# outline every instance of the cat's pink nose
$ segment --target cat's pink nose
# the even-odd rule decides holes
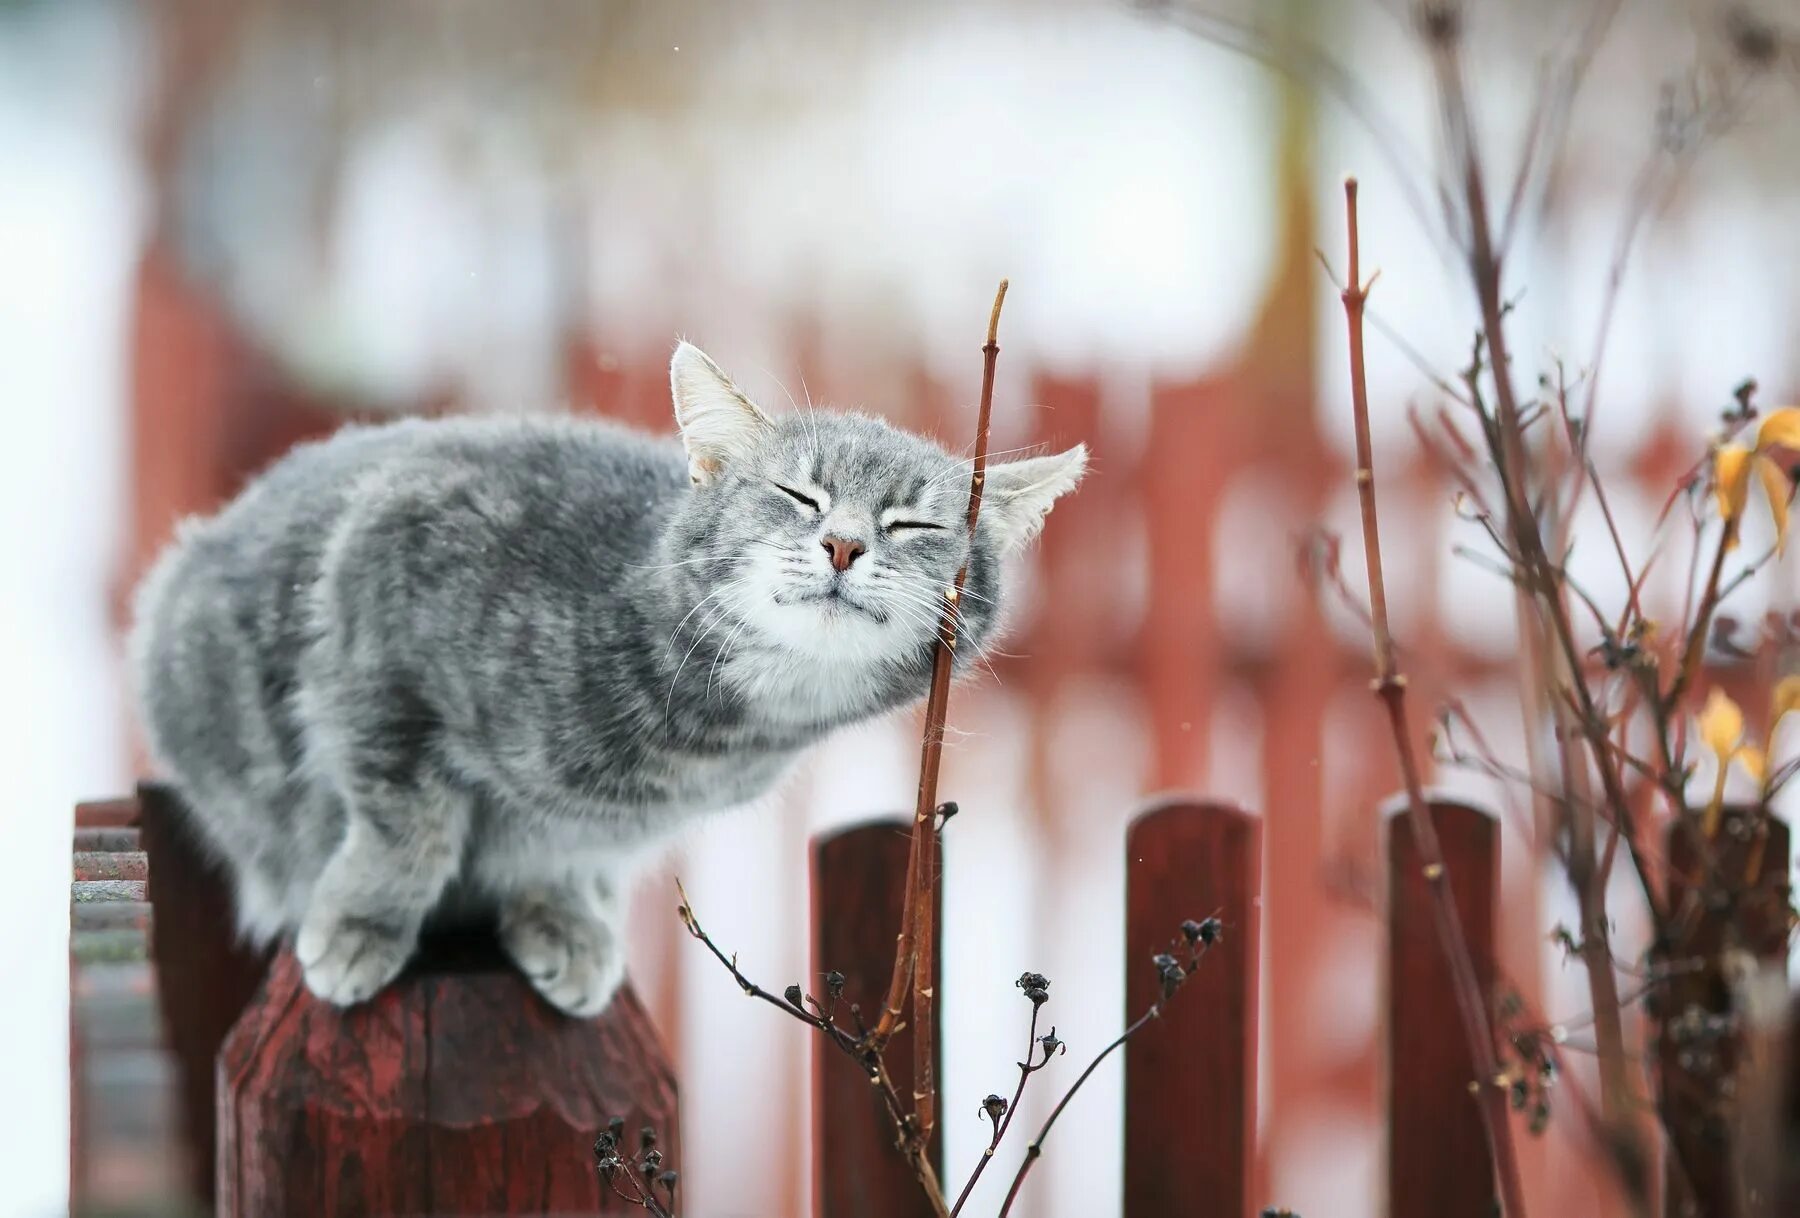
[[[826,535],[820,544],[829,552],[831,563],[835,570],[842,572],[848,569],[858,557],[866,552],[866,548],[861,542],[830,535]]]

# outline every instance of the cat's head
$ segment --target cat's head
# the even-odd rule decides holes
[[[1056,499],[1075,487],[1086,466],[1086,448],[990,465],[972,553],[966,527],[971,462],[950,455],[934,442],[862,414],[807,409],[774,416],[761,410],[704,352],[682,342],[671,363],[672,394],[695,492],[683,519],[683,545],[695,553],[675,556],[710,572],[715,611],[768,641],[799,652],[866,663],[917,659],[935,637],[940,598],[966,559],[971,566],[962,605],[966,634],[985,635],[1001,611],[1003,559],[1033,540]]]

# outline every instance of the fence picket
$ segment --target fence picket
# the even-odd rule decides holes
[[[1134,820],[1127,835],[1126,1020],[1136,1019],[1157,997],[1160,984],[1150,957],[1167,949],[1183,920],[1217,916],[1223,924],[1223,936],[1159,1020],[1125,1045],[1124,1214],[1130,1218],[1192,1213],[1240,1218],[1249,1213],[1255,1130],[1257,976],[1261,845],[1260,820],[1224,804],[1173,799],[1145,811]]]
[[[812,971],[802,988],[822,1002],[827,1001],[824,976],[833,969],[845,976],[845,996],[838,1006],[838,1021],[854,1028],[849,1005],[860,1003],[863,1017],[871,1026],[877,1020],[892,965],[903,900],[909,841],[904,821],[883,820],[858,825],[815,839],[812,857]],[[895,1150],[891,1123],[869,1083],[843,1054],[817,1036],[812,1038],[814,1218],[929,1218],[931,1211],[903,1158]],[[884,1054],[898,1092],[909,1098],[912,1081],[911,1033],[903,1029]],[[933,1135],[932,1156],[942,1172],[941,1121]],[[938,1079],[943,1082],[940,1045]],[[933,921],[941,936],[942,916]]]
[[[1430,885],[1424,877],[1409,819],[1403,810],[1388,820],[1389,948],[1387,983],[1387,1041],[1384,1066],[1388,1110],[1387,1186],[1390,1218],[1442,1218],[1446,1215],[1484,1215],[1498,1212],[1491,1157],[1479,1108],[1469,1089],[1476,1077],[1434,921]],[[1430,809],[1462,925],[1484,993],[1492,994],[1494,975],[1494,903],[1498,891],[1499,857],[1497,823],[1490,813],[1464,804],[1438,800]]]

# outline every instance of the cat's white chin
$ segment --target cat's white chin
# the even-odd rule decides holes
[[[917,651],[917,640],[908,638],[908,626],[900,619],[879,620],[840,601],[779,602],[770,598],[748,612],[744,629],[754,632],[758,646],[740,647],[726,659],[724,679],[773,719],[801,723],[840,722],[866,715],[878,704],[887,687],[887,665]]]
[[[795,602],[770,604],[770,612],[760,616],[765,637],[787,649],[810,657],[848,663],[875,663],[898,657],[908,649],[904,629],[898,622],[839,597],[819,597]]]

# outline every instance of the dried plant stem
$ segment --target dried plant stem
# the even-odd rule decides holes
[[[916,1120],[908,1114],[878,1052],[868,1047],[863,1037],[852,1034],[836,1023],[828,1011],[819,1015],[770,992],[750,980],[737,966],[735,955],[727,955],[702,927],[678,878],[676,882],[680,898],[679,915],[687,932],[702,943],[727,970],[744,995],[766,1003],[825,1035],[832,1044],[855,1061],[882,1100],[899,1136],[899,1148],[914,1173],[937,1218],[949,1218],[940,1182],[931,1163],[926,1140],[915,1135]]]
[[[1436,929],[1450,973],[1458,1009],[1477,1077],[1478,1093],[1504,1218],[1522,1218],[1525,1212],[1504,1093],[1492,1082],[1499,1074],[1488,1007],[1455,904],[1453,890],[1423,792],[1419,766],[1413,750],[1405,700],[1406,680],[1397,667],[1387,612],[1378,525],[1363,344],[1363,317],[1369,285],[1360,278],[1356,180],[1345,182],[1349,251],[1348,279],[1342,293],[1348,327],[1351,383],[1357,459],[1356,482],[1360,501],[1369,586],[1376,672],[1373,691],[1385,706],[1407,794],[1409,819],[1432,901]]]
[[[1468,262],[1489,355],[1496,405],[1494,454],[1505,493],[1509,527],[1529,590],[1549,628],[1568,682],[1575,727],[1587,742],[1609,806],[1623,819],[1631,809],[1610,746],[1610,729],[1582,675],[1582,662],[1561,590],[1556,564],[1548,556],[1527,487],[1522,415],[1513,383],[1501,287],[1501,265],[1490,226],[1484,178],[1455,40],[1449,39],[1434,45],[1434,58],[1449,145],[1458,161],[1469,234]],[[1629,1074],[1605,902],[1606,877],[1597,867],[1595,818],[1590,811],[1570,803],[1568,868],[1582,917],[1581,947],[1594,1011],[1603,1114],[1619,1140],[1635,1144],[1630,1113],[1638,1108]],[[1637,862],[1636,836],[1620,822]],[[1652,898],[1651,912],[1660,932],[1660,912]],[[1565,712],[1553,701],[1553,714],[1561,721]],[[1527,615],[1527,628],[1542,628]],[[1637,1181],[1626,1181],[1637,1195]]]
[[[1033,1073],[1048,1063],[1050,1056],[1046,1051],[1043,1061],[1034,1065],[1032,1059],[1038,1046],[1036,1033],[1041,1007],[1034,1003],[1028,1036],[1026,1060],[1018,1063],[1020,1075],[1011,1100],[1002,1119],[995,1122],[989,1142],[951,1208],[951,1218],[957,1218],[1017,1114],[1025,1085]]]
[[[1007,1218],[1028,1174],[1041,1156],[1043,1147],[1054,1125],[1080,1089],[1106,1059],[1133,1037],[1159,1018],[1164,1007],[1193,975],[1216,939],[1216,935],[1206,935],[1199,924],[1184,924],[1182,932],[1187,941],[1187,960],[1179,960],[1172,954],[1157,955],[1152,962],[1158,967],[1161,984],[1159,996],[1143,1013],[1095,1056],[1059,1100],[1028,1147],[1012,1181],[997,1218]],[[1023,1091],[1024,1077],[1030,1073],[1023,1065],[1019,1091]],[[1039,1068],[1050,1059],[1047,1053]],[[1207,919],[1216,927],[1217,920]]]
[[[879,1051],[897,1030],[910,984],[913,994],[914,1095],[920,1143],[928,1141],[935,1121],[934,1012],[935,897],[939,868],[936,822],[937,792],[953,658],[957,642],[958,613],[968,571],[966,563],[958,572],[940,615],[931,684],[926,707],[919,777],[901,925],[891,982],[871,1043]],[[983,496],[997,353],[997,328],[1009,281],[1001,280],[992,308],[983,352],[984,366],[966,525],[972,543]]]
[[[1722,597],[1721,582],[1725,558],[1736,542],[1736,520],[1727,520],[1724,526],[1696,615],[1679,667],[1662,702],[1664,714],[1671,715],[1678,711],[1681,698],[1690,686],[1700,667],[1714,614]]]
[[[1583,678],[1578,648],[1525,487],[1522,430],[1512,383],[1501,301],[1499,271],[1487,244],[1485,214],[1476,210],[1474,267],[1484,329],[1489,346],[1502,443],[1511,458],[1501,476],[1507,485],[1508,511],[1517,548],[1528,571],[1536,568],[1535,597],[1550,626],[1573,699],[1575,726],[1587,741],[1609,805],[1621,818],[1629,816],[1630,804],[1611,753],[1607,723]],[[1636,1107],[1627,1062],[1605,903],[1606,878],[1597,868],[1595,819],[1591,811],[1570,803],[1567,867],[1582,918],[1581,945],[1596,1022],[1595,1035],[1600,1068],[1602,1113],[1617,1135],[1625,1135],[1629,1112]],[[1638,847],[1635,830],[1620,823],[1636,858]],[[1650,906],[1655,920],[1657,908],[1653,895]]]
[[[1112,1053],[1161,1014],[1160,1002],[1150,1008],[1101,1051],[1088,1065],[1057,1104],[1032,1142],[1028,1145],[1024,1158],[1017,1171],[997,1218],[1007,1218],[1029,1172],[1041,1155],[1043,1145],[1056,1121],[1083,1084]]]

